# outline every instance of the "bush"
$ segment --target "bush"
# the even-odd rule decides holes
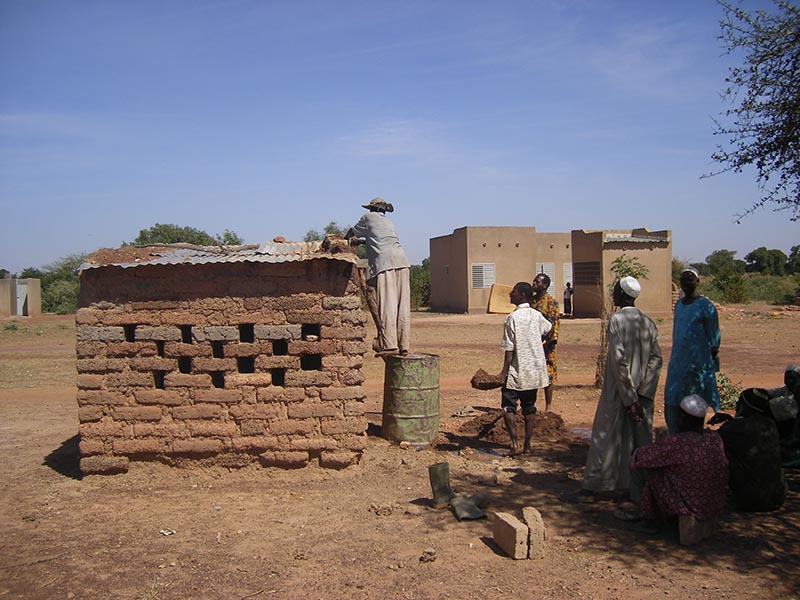
[[[416,311],[423,307],[430,307],[430,278],[429,259],[423,259],[422,265],[412,265],[410,269],[410,277],[411,309]]]
[[[42,311],[47,312],[61,314],[73,314],[77,309],[79,286],[78,280],[62,279],[58,279],[43,287],[41,300],[42,302]]]
[[[787,276],[776,276],[766,275],[759,273],[751,273],[746,276],[747,285],[750,291],[750,299],[764,302],[775,305],[790,304],[794,304],[796,296],[797,289],[800,283],[797,277]]]
[[[743,274],[732,271],[726,271],[716,275],[713,280],[712,285],[719,293],[720,297],[718,301],[729,303],[746,303],[749,299],[749,290]]]
[[[720,408],[726,410],[734,409],[738,400],[739,395],[742,391],[741,382],[735,383],[731,381],[729,377],[722,372],[718,372],[716,375],[717,386],[720,399]]]

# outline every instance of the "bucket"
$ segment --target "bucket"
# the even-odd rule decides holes
[[[415,446],[426,446],[433,442],[438,432],[439,418],[439,358],[436,354],[410,353],[404,356],[396,355],[385,357],[384,396],[382,423],[382,436],[390,441],[407,442]]]

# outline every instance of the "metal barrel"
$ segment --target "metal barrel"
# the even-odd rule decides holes
[[[424,446],[433,443],[438,432],[439,420],[439,358],[436,354],[410,353],[405,356],[385,356],[384,395],[382,422],[382,436],[390,441],[407,442],[416,446]]]

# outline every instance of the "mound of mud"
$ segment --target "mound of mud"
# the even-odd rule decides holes
[[[504,425],[502,410],[495,410],[480,415],[462,424],[458,430],[460,435],[503,445],[510,445],[510,439]],[[533,440],[554,440],[566,436],[567,432],[564,422],[561,416],[553,412],[538,412],[534,422]],[[519,411],[516,415],[517,430],[520,437],[524,436],[524,418]]]
[[[482,369],[478,369],[471,379],[470,383],[473,388],[481,390],[487,390],[499,388],[503,385],[503,382],[498,375],[491,375]]]

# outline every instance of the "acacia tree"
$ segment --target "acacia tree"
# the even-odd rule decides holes
[[[182,227],[177,225],[156,223],[153,227],[141,230],[136,238],[129,245],[145,245],[179,243],[186,243],[203,246],[222,245],[242,245],[243,239],[231,230],[225,229],[223,233],[213,236],[202,230],[186,226]]]
[[[800,8],[785,0],[773,0],[776,11],[771,13],[764,10],[749,12],[724,0],[716,0],[724,11],[719,38],[728,54],[743,53],[743,64],[730,67],[722,97],[732,105],[722,115],[722,121],[715,120],[715,134],[726,139],[711,156],[713,160],[723,165],[721,170],[707,174],[714,175],[724,172],[742,172],[745,167],[754,167],[762,196],[737,217],[737,222],[760,207],[770,204],[777,210],[788,210],[792,221],[800,220]]]

